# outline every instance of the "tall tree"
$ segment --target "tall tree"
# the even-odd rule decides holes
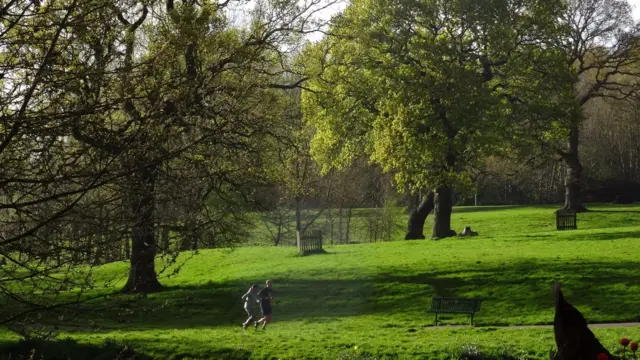
[[[393,172],[399,188],[433,189],[435,196],[433,238],[443,238],[453,235],[450,224],[454,188],[462,189],[470,185],[470,168],[476,166],[488,155],[502,151],[516,135],[524,136],[524,129],[538,133],[552,128],[547,116],[559,108],[550,95],[566,79],[559,54],[548,46],[563,30],[557,23],[556,14],[563,9],[561,2],[553,0],[470,1],[377,1],[359,0],[353,2],[333,27],[330,38],[309,52],[309,56],[320,58],[310,69],[316,74],[304,95],[304,115],[316,128],[313,149],[315,157],[327,167],[344,165],[357,153],[364,151],[386,171]]]
[[[275,131],[279,134],[273,140],[274,151],[268,152],[264,156],[272,158],[268,167],[272,179],[278,184],[282,198],[293,202],[295,213],[296,244],[301,249],[301,236],[323,213],[331,190],[331,186],[323,178],[320,172],[320,168],[310,155],[310,144],[313,129],[303,122],[300,106],[300,89],[295,89],[287,93],[284,97],[285,102],[283,105],[285,109],[280,124]],[[305,204],[310,198],[318,195],[323,198],[321,207],[315,211],[308,221],[304,222],[303,215]]]
[[[573,112],[567,124],[568,134],[565,146],[558,148],[558,153],[567,167],[564,209],[580,212],[588,211],[581,200],[581,182],[583,167],[579,154],[580,129],[584,116],[585,106],[595,98],[606,97],[623,100],[636,95],[640,87],[638,83],[640,56],[637,50],[640,38],[640,29],[633,23],[631,8],[627,0],[570,0],[562,19],[571,29],[569,36],[564,38],[560,46],[567,58],[566,66],[575,72]]]
[[[81,48],[83,30],[102,28],[91,34],[106,38],[113,36],[110,22],[99,16],[106,4],[99,1],[71,1],[34,2],[8,1],[0,5],[0,81],[3,90],[0,94],[0,225],[0,275],[4,280],[0,287],[3,308],[12,308],[12,313],[0,315],[0,321],[23,320],[36,310],[60,308],[77,302],[62,302],[57,295],[71,287],[80,290],[77,299],[85,299],[84,292],[92,286],[90,264],[84,274],[75,273],[74,265],[87,263],[95,259],[94,249],[102,247],[107,239],[94,228],[85,225],[99,223],[99,212],[110,208],[117,195],[99,189],[123,177],[116,160],[89,152],[77,146],[68,136],[69,124],[80,114],[93,114],[108,110],[113,104],[101,98],[77,108],[60,108],[60,95],[67,84],[76,83],[93,72],[93,67],[81,67],[76,60],[92,52],[92,48]],[[98,63],[101,59],[93,57],[90,62]],[[83,225],[79,220],[82,214],[85,218]],[[109,70],[117,73],[118,66]]]

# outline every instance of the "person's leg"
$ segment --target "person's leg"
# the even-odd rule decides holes
[[[268,315],[265,315],[263,314],[262,318],[261,318],[255,322],[255,326],[257,327],[260,323],[262,323],[266,321],[268,317]]]
[[[254,316],[251,310],[247,307],[245,307],[245,310],[248,315],[248,319],[243,323],[243,329],[247,329],[246,328],[249,324],[254,318]]]
[[[263,317],[256,321],[254,325],[256,329],[257,329],[260,323],[264,322],[268,313],[268,311],[262,303],[260,306],[262,316]]]
[[[262,329],[264,330],[269,322],[271,321],[272,316],[270,313],[268,316],[267,314],[264,318]]]

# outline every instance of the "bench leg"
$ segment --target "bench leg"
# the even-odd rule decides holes
[[[435,315],[435,325],[437,328],[438,324],[438,312],[436,312]]]

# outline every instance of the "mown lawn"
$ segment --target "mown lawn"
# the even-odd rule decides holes
[[[65,333],[78,341],[98,344],[108,339],[130,344],[139,352],[158,359],[214,358],[291,359],[314,358],[335,358],[355,346],[385,358],[443,358],[458,351],[464,344],[475,344],[497,351],[503,347],[514,347],[530,358],[548,359],[548,351],[554,345],[552,329],[496,329],[495,326],[551,324],[553,319],[551,285],[554,280],[564,283],[566,297],[592,322],[640,321],[640,206],[591,205],[592,211],[578,216],[579,230],[560,232],[554,230],[554,207],[498,207],[456,208],[453,218],[454,230],[469,225],[481,235],[477,237],[332,246],[326,248],[329,254],[299,257],[291,247],[258,247],[202,251],[190,259],[177,274],[162,280],[169,290],[140,299],[123,298],[111,301],[117,308],[88,314],[63,326]],[[485,298],[482,310],[475,318],[478,328],[432,328],[433,316],[425,313],[433,295]],[[261,283],[268,278],[272,279],[277,300],[274,306],[274,323],[264,332],[241,332],[240,323],[245,319],[240,297],[251,283]],[[612,348],[621,335],[640,339],[640,328],[597,329],[596,333]],[[126,273],[125,263],[103,265],[95,275],[100,279],[118,279]],[[468,324],[468,316],[440,316],[444,324]]]

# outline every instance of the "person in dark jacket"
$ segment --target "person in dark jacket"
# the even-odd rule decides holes
[[[263,317],[255,323],[256,330],[261,322],[263,324],[262,327],[263,331],[266,328],[267,324],[271,322],[272,316],[272,309],[271,307],[273,298],[272,293],[272,281],[267,279],[266,283],[266,287],[260,290],[258,294],[258,299]]]

